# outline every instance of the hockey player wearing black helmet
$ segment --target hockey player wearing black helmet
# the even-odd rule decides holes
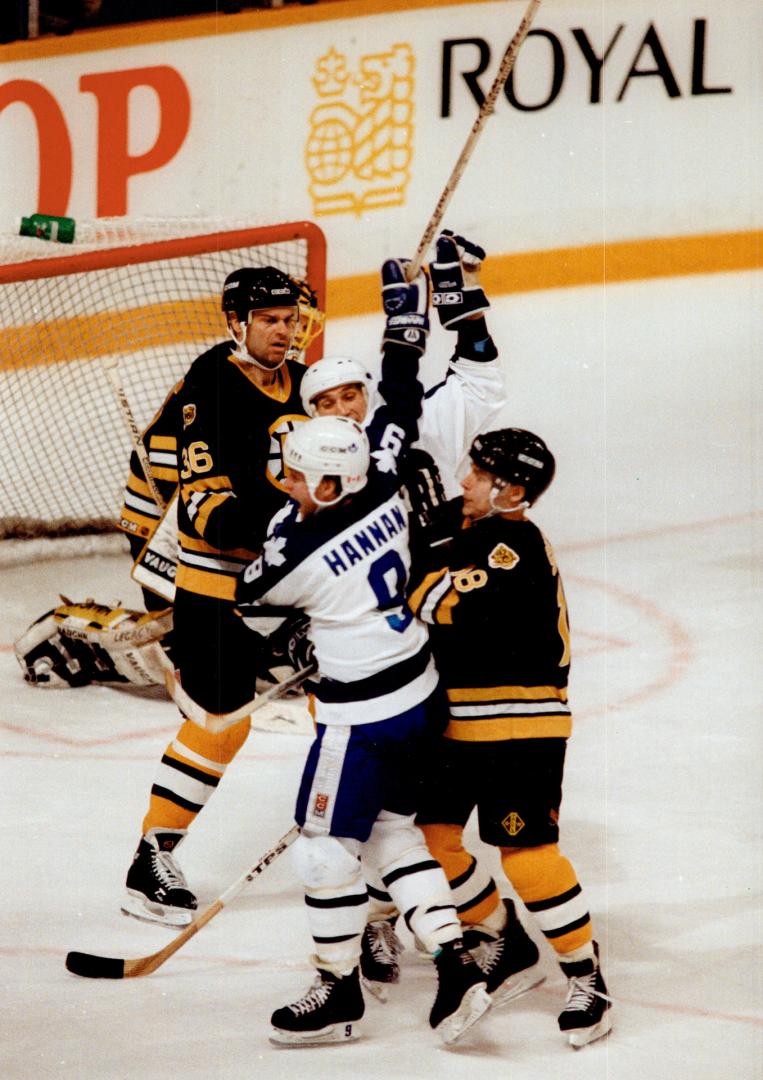
[[[611,1026],[609,1005],[586,901],[573,866],[559,849],[559,816],[566,745],[572,724],[567,692],[570,657],[569,625],[564,591],[552,547],[525,512],[546,491],[554,476],[555,460],[542,438],[512,427],[477,436],[470,449],[471,468],[462,482],[463,500],[448,504],[455,527],[445,543],[441,526],[432,537],[420,536],[411,579],[410,608],[430,626],[433,653],[447,691],[450,719],[426,779],[417,822],[424,830],[430,851],[446,871],[465,930],[464,941],[475,950],[495,1005],[510,999],[540,983],[538,948],[524,930],[512,899],[501,900],[494,879],[463,846],[463,830],[473,810],[477,809],[481,841],[499,849],[502,868],[538,928],[551,944],[568,982],[567,1002],[559,1017],[559,1027],[574,1048],[606,1035]]]
[[[225,712],[252,698],[260,675],[267,684],[269,660],[258,655],[258,635],[245,628],[234,611],[233,593],[239,568],[259,549],[268,520],[287,498],[281,450],[284,436],[304,419],[299,388],[306,369],[297,359],[322,329],[323,316],[310,285],[271,267],[242,267],[227,276],[221,290],[220,341],[201,354],[173,389],[142,435],[159,501],[155,498],[137,453],[133,451],[118,527],[127,534],[148,614],[92,602],[65,603],[36,620],[15,646],[27,680],[38,686],[85,685],[89,682],[147,684],[163,683],[168,657],[175,663],[183,689],[204,708]],[[209,733],[185,717],[160,758],[142,827],[142,836],[128,875],[123,912],[171,927],[191,922],[196,903],[173,853],[214,791],[249,732],[248,719],[221,733]]]
[[[226,315],[229,333],[236,345],[233,356],[250,363],[269,375],[283,365],[298,325],[298,305],[301,295],[298,284],[274,267],[255,268],[245,267],[231,273],[224,282],[222,293],[222,310]]]
[[[260,551],[269,519],[286,499],[281,449],[284,436],[305,419],[299,390],[305,366],[287,356],[298,326],[298,306],[303,295],[300,285],[274,267],[245,267],[230,273],[223,284],[221,305],[233,343],[223,340],[199,356],[173,391],[148,434],[150,461],[178,485],[177,514],[178,559],[175,583],[172,658],[182,687],[201,708],[220,715],[232,712],[255,695],[256,679],[267,665],[257,634],[246,628],[233,609],[237,573]],[[151,791],[140,842],[127,877],[123,911],[142,919],[180,927],[191,921],[196,903],[173,853],[214,791],[249,733],[248,718],[215,735],[185,717],[163,755]],[[139,509],[146,507],[145,486],[137,482]]]
[[[509,428],[491,432],[475,437],[469,452],[473,469],[462,484],[464,491],[464,515],[468,517],[481,517],[498,513],[517,512],[529,507],[538,499],[552,482],[555,472],[555,459],[542,439],[523,429]]]

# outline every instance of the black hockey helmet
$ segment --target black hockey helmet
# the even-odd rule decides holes
[[[300,289],[293,280],[275,267],[267,266],[262,268],[244,267],[229,274],[225,280],[222,292],[222,310],[226,313],[235,314],[241,323],[246,323],[250,311],[257,309],[296,306],[300,299]]]
[[[469,453],[471,458],[478,467],[508,482],[524,486],[527,503],[534,503],[552,482],[555,471],[555,459],[541,438],[526,430],[515,428],[506,428],[479,435],[473,440]]]

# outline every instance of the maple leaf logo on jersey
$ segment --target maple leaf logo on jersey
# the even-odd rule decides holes
[[[286,562],[285,557],[281,552],[286,543],[285,537],[271,537],[263,544],[263,553],[265,561],[268,565],[279,566]]]
[[[379,472],[382,473],[394,472],[397,464],[397,459],[393,449],[388,446],[372,452],[371,457],[375,460]]]
[[[488,557],[488,563],[491,568],[498,568],[508,570],[513,569],[520,561],[519,557],[515,551],[503,543],[498,543],[490,553]]]

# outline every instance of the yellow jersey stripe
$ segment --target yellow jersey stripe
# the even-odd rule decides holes
[[[209,572],[181,564],[177,567],[176,586],[188,591],[223,600],[234,601],[236,589],[237,576]]]
[[[439,570],[431,572],[426,576],[418,587],[411,595],[408,600],[408,605],[414,614],[418,615],[429,591],[448,573],[448,568],[446,567]]]
[[[192,537],[180,530],[179,535],[181,547],[189,551],[218,556],[245,559],[251,561],[257,557],[257,553],[249,549],[234,549],[223,551],[214,547],[207,542],[197,537]]]
[[[155,434],[150,436],[149,445],[151,449],[176,451],[177,447],[177,440],[175,436],[167,436]]]
[[[502,701],[513,702],[546,700],[551,699],[567,703],[568,697],[568,692],[566,688],[560,688],[552,686],[497,686],[495,687],[465,688],[451,688],[447,691],[449,699],[454,702],[475,702],[486,701],[493,702]]]
[[[571,734],[572,722],[570,715],[538,715],[524,717],[492,717],[488,719],[455,720],[451,719],[445,732],[446,737],[459,741],[502,741],[512,739],[553,738],[566,738]]]

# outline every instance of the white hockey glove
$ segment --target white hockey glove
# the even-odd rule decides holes
[[[433,304],[437,309],[441,325],[447,329],[456,329],[462,321],[483,313],[491,307],[479,282],[479,272],[486,253],[483,248],[448,230],[443,230],[436,242],[436,260],[430,264],[433,292]]]
[[[381,347],[390,342],[409,346],[423,353],[430,327],[428,312],[430,292],[429,278],[424,270],[420,270],[412,282],[407,282],[405,269],[410,260],[404,259],[390,259],[383,264],[381,272],[383,308],[387,318]]]
[[[172,628],[172,609],[147,614],[118,607],[113,608],[87,600],[80,604],[66,603],[42,615],[14,642],[14,650],[27,682],[36,686],[48,688],[82,687],[91,683],[127,683],[142,686],[163,684],[167,658],[161,642]]]

